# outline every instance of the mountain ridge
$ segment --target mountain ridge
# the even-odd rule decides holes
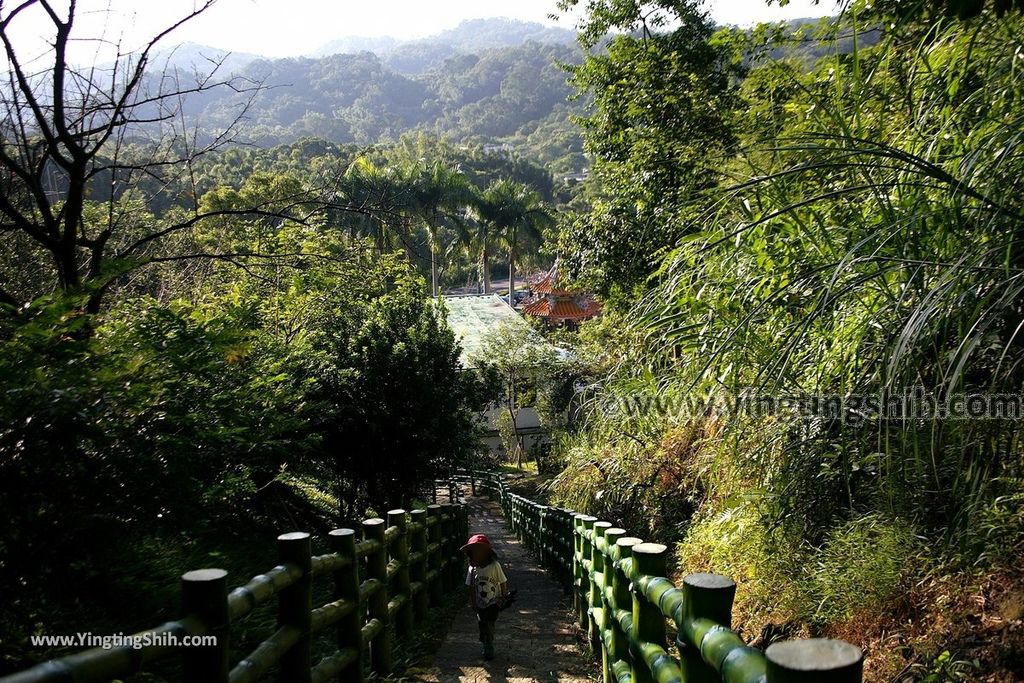
[[[575,31],[561,27],[546,25],[539,22],[514,19],[507,17],[464,19],[455,26],[430,35],[418,38],[401,39],[390,36],[344,36],[330,41],[306,56],[317,57],[366,51],[373,52],[382,58],[397,50],[411,46],[444,45],[451,47],[456,52],[473,52],[481,49],[503,47],[513,47],[532,41],[544,44],[572,44],[576,39]]]

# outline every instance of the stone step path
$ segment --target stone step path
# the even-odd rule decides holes
[[[561,587],[540,568],[514,535],[505,528],[500,506],[486,498],[470,498],[470,533],[483,533],[488,536],[509,579],[510,588],[519,590],[515,605],[499,614],[496,632],[496,657],[491,661],[484,661],[481,654],[475,615],[467,604],[456,616],[440,649],[435,656],[432,671],[414,679],[434,683],[477,682],[524,683],[532,681],[554,681],[568,683],[589,683],[594,681],[594,666],[585,660],[577,644],[571,610]]]

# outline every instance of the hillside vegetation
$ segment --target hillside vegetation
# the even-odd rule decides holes
[[[1021,553],[1024,549],[1024,463],[1019,416],[1000,410],[1000,400],[1022,396],[1022,177],[1024,166],[1021,55],[1024,19],[1005,5],[922,3],[853,3],[817,37],[837,41],[835,49],[794,59],[786,47],[809,38],[767,26],[748,33],[714,29],[695,4],[605,0],[591,3],[581,38],[592,45],[611,28],[625,32],[573,70],[573,84],[594,98],[594,111],[581,124],[594,162],[584,204],[563,215],[559,248],[564,269],[606,298],[605,317],[584,327],[576,348],[593,363],[579,428],[567,431],[554,450],[565,467],[552,486],[554,500],[675,546],[678,572],[716,571],[737,580],[737,624],[758,646],[796,634],[837,636],[866,647],[868,681],[1021,680],[1023,669]]]

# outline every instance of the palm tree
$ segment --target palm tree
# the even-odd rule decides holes
[[[431,256],[431,289],[433,297],[438,295],[438,256],[440,244],[439,231],[445,222],[459,224],[463,210],[473,202],[473,192],[470,184],[464,174],[440,161],[436,161],[428,165],[417,162],[414,167],[414,179],[408,210],[423,220],[427,230]]]
[[[543,229],[554,225],[554,216],[551,209],[543,202],[538,193],[525,184],[503,179],[492,183],[482,193],[475,210],[482,222],[492,226],[502,239],[508,250],[509,262],[509,289],[508,300],[510,307],[515,305],[515,280],[517,253],[524,242],[540,242],[543,238]],[[482,255],[482,265],[486,265],[486,256]]]
[[[381,252],[401,243],[410,259],[412,258],[408,220],[403,216],[411,200],[415,179],[406,169],[394,166],[378,166],[365,157],[359,157],[348,168],[339,183],[337,192],[349,209],[358,213],[358,218],[347,217],[346,222],[353,237],[370,237]]]
[[[483,192],[474,188],[473,193],[473,201],[467,212],[466,219],[460,230],[460,236],[464,246],[465,252],[470,259],[477,258],[479,271],[479,284],[483,293],[487,294],[491,292],[490,267],[489,263],[492,250],[499,235],[493,224],[486,219],[482,208],[483,198]]]

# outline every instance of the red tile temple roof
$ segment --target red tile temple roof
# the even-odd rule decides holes
[[[557,263],[548,271],[530,279],[530,290],[535,294],[553,294],[557,296],[566,296],[571,295],[569,291],[557,286],[558,274],[557,267]]]
[[[545,297],[527,303],[522,309],[525,314],[556,320],[578,320],[591,317],[601,308],[597,301],[587,300],[581,302],[571,299],[553,299]]]

